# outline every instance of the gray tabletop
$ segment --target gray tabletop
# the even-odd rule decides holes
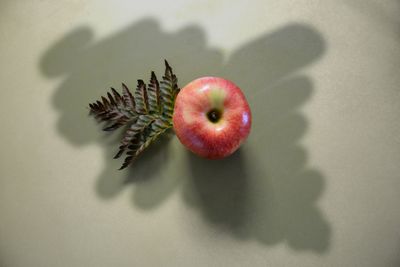
[[[311,266],[400,266],[400,93],[400,18],[400,2],[392,0],[268,1],[67,1],[4,1],[0,2],[0,120],[1,124],[0,179],[0,265],[6,267],[33,266]],[[119,89],[122,81],[134,89],[137,78],[148,79],[151,69],[161,76],[164,59],[168,59],[177,74],[180,87],[201,76],[221,76],[236,82],[243,90],[253,111],[253,128],[247,142],[231,157],[218,161],[200,159],[186,150],[172,133],[153,146],[128,170],[118,171],[121,161],[111,159],[117,150],[119,136],[104,134],[88,113],[87,104],[95,100],[112,86]]]

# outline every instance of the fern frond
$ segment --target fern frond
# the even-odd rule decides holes
[[[122,82],[123,94],[123,98],[125,107],[132,111],[136,111],[135,105],[135,101],[133,96],[129,90],[129,88],[123,83]]]
[[[170,126],[169,124],[165,124],[160,120],[156,120],[151,123],[151,127],[150,127],[148,135],[143,138],[138,139],[133,141],[128,147],[129,151],[127,153],[127,157],[126,157],[124,162],[120,169],[120,170],[125,168],[131,164],[144,150],[162,134],[171,127]]]
[[[140,115],[136,123],[135,124],[131,124],[129,128],[125,133],[120,145],[118,153],[116,154],[114,158],[119,158],[134,139],[138,137],[138,135],[139,135],[145,131],[145,130],[155,119],[153,116],[149,115]]]
[[[170,118],[172,119],[174,104],[175,99],[180,90],[177,84],[177,78],[173,72],[172,69],[166,60],[165,61],[165,73],[161,82],[161,89],[162,109],[162,113],[165,117]]]
[[[154,72],[151,72],[151,77],[148,86],[149,109],[151,111],[149,112],[158,113],[161,111],[160,100],[160,90],[159,83],[156,76]]]
[[[148,112],[148,102],[147,91],[145,83],[144,84],[143,80],[138,80],[138,84],[134,96],[135,94],[135,101],[136,109],[139,114],[147,114]]]
[[[107,97],[101,97],[101,101],[97,101],[93,103],[89,104],[90,110],[97,120],[106,122],[106,127],[102,130],[111,131],[119,128],[122,126],[128,126],[120,143],[119,149],[114,158],[120,158],[126,151],[126,157],[123,164],[120,169],[124,169],[129,165],[154,141],[167,130],[172,127],[172,118],[175,99],[180,90],[177,83],[177,78],[167,61],[165,59],[165,72],[162,80],[159,82],[154,72],[151,72],[151,77],[147,88],[143,80],[139,80],[134,94],[132,94],[126,85],[122,82],[122,96],[113,88],[107,93]]]
[[[97,101],[89,105],[91,112],[98,120],[106,122],[107,127],[102,130],[106,131],[111,131],[116,129],[124,125],[136,117],[136,113],[134,109],[130,109],[126,104],[124,100],[125,97],[121,97],[115,89],[111,88],[113,95],[107,93],[108,99],[105,97],[101,97],[102,101]]]

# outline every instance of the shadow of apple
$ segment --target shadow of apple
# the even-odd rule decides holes
[[[40,70],[48,78],[62,77],[62,82],[55,91],[51,102],[59,115],[57,126],[59,132],[71,145],[80,146],[96,143],[104,148],[105,165],[97,181],[96,192],[101,199],[110,199],[118,195],[129,183],[133,183],[134,196],[133,201],[136,207],[146,210],[151,210],[163,203],[178,187],[182,187],[184,199],[191,206],[199,209],[209,223],[227,230],[239,238],[253,238],[267,245],[285,242],[293,249],[323,252],[329,248],[331,229],[316,203],[323,190],[324,182],[322,173],[307,166],[307,150],[299,143],[308,127],[306,118],[300,108],[311,98],[313,87],[311,79],[300,73],[301,69],[315,61],[323,54],[325,47],[321,34],[308,25],[290,24],[248,42],[235,51],[225,60],[221,51],[208,46],[203,30],[196,26],[187,27],[175,32],[165,32],[154,19],[145,19],[103,39],[96,41],[91,29],[86,27],[79,28],[68,34],[48,49],[40,60]],[[147,151],[128,172],[117,172],[120,162],[111,158],[116,152],[119,134],[110,136],[100,132],[97,125],[87,115],[87,104],[105,93],[109,87],[125,82],[133,88],[137,78],[148,78],[150,69],[162,74],[164,58],[168,59],[177,74],[181,86],[196,78],[209,75],[222,77],[232,80],[242,88],[252,109],[253,117],[253,127],[249,139],[241,149],[230,157],[219,161],[208,161],[185,152],[183,147],[174,150],[176,141],[157,144]]]

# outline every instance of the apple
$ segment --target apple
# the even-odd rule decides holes
[[[180,141],[191,151],[200,156],[210,159],[219,159],[228,156],[238,149],[239,147],[248,136],[251,128],[251,111],[244,95],[239,87],[229,80],[217,77],[202,77],[191,82],[183,88],[176,97],[173,116],[173,127],[176,134]]]

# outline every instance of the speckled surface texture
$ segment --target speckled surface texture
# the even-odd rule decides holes
[[[1,0],[0,5],[0,120],[1,124],[0,177],[0,267],[202,266],[389,267],[400,266],[400,29],[400,2],[393,0],[312,0],[206,1],[35,1],[15,1]],[[150,71],[162,72],[164,57],[173,65],[181,86],[200,76],[221,76],[233,81],[242,88],[253,111],[253,128],[248,140],[238,152],[225,160],[211,161],[200,159],[186,151],[175,136],[166,137],[150,149],[128,171],[117,171],[122,161],[111,160],[117,149],[118,135],[104,135],[88,113],[87,104],[96,99],[111,86],[119,88],[122,81],[134,88],[137,79],[149,77]]]

